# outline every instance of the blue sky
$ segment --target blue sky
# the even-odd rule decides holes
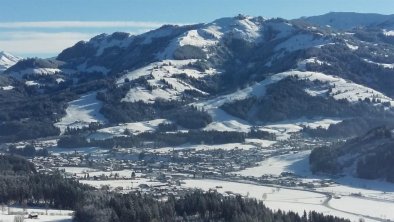
[[[116,31],[123,31],[137,34],[160,26],[167,23],[175,23],[179,24],[208,22],[221,17],[233,16],[240,13],[253,16],[280,17],[289,19],[307,16],[323,14],[332,11],[368,12],[386,14],[394,14],[394,0],[269,0],[145,0],[0,0],[0,51],[4,50],[20,56],[37,56],[44,57],[56,55],[63,49],[72,45],[81,40],[87,40],[93,36],[103,32],[110,33]]]

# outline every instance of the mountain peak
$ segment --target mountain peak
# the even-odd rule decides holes
[[[4,51],[0,51],[0,73],[4,71],[9,68],[15,64],[19,61],[21,60],[21,58],[13,55],[9,53]]]

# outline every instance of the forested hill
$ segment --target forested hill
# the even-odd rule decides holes
[[[392,129],[385,127],[379,127],[370,131],[366,134],[348,141],[342,145],[331,147],[323,147],[313,150],[310,156],[311,170],[316,173],[343,174],[348,174],[367,179],[383,179],[394,183],[394,169],[392,165],[394,161],[394,140],[392,134]]]

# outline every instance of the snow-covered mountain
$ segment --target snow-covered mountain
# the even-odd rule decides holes
[[[102,113],[108,124],[147,121],[157,119],[166,119],[183,127],[178,118],[188,115],[196,122],[195,128],[212,130],[218,127],[228,130],[248,129],[278,122],[301,119],[306,123],[310,119],[332,118],[336,122],[351,118],[364,118],[369,115],[380,115],[391,118],[394,92],[394,36],[389,28],[391,17],[379,15],[340,13],[331,13],[323,16],[289,20],[275,18],[253,17],[240,15],[235,17],[221,18],[208,23],[182,26],[169,25],[138,35],[125,33],[101,34],[88,41],[82,41],[64,50],[54,59],[26,59],[5,70],[8,76],[19,80],[30,90],[35,86],[37,94],[56,93],[68,90],[78,92],[79,96],[90,95],[97,92],[97,99],[101,101],[99,110],[86,110],[86,112]],[[69,123],[84,122],[85,127],[91,121],[96,121],[93,117],[86,121],[66,117]]]
[[[7,69],[14,65],[19,61],[21,60],[21,58],[13,55],[7,52],[1,51],[0,54],[0,73],[4,72]]]

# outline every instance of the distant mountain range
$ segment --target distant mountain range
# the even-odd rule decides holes
[[[364,28],[374,28],[389,29],[389,30],[394,28],[394,15],[385,15],[370,13],[365,13],[343,12],[333,12],[322,15],[309,17],[304,17],[300,19],[323,27],[329,27],[344,31],[348,30]]]

